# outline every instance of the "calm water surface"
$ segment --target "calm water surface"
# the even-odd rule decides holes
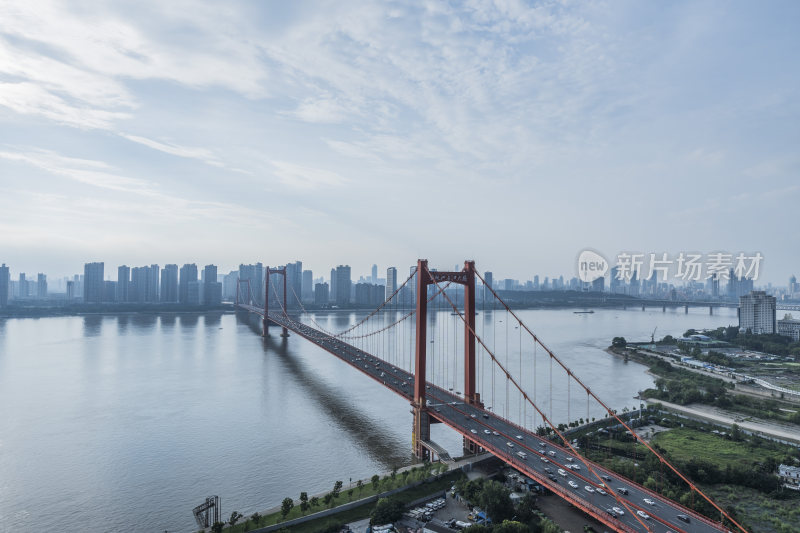
[[[191,509],[210,495],[220,495],[225,518],[235,509],[247,515],[279,504],[283,497],[328,490],[337,479],[347,483],[410,463],[411,414],[407,402],[300,337],[261,339],[257,322],[231,314],[151,316],[139,315],[0,320],[0,531],[196,531]],[[586,383],[614,408],[638,405],[632,396],[653,383],[642,366],[611,357],[603,351],[614,335],[646,341],[656,326],[658,335],[683,333],[686,329],[735,324],[735,310],[693,310],[687,315],[680,311],[598,310],[593,314],[575,314],[570,310],[521,311],[520,316]],[[587,400],[554,369],[551,404],[548,359],[522,335],[505,312],[487,312],[478,315],[477,331],[513,373],[522,375],[521,384],[556,423],[587,416]],[[432,315],[429,337],[429,379],[460,391],[464,383],[458,355],[463,335],[456,318],[444,312]],[[479,351],[478,385],[487,406],[533,428],[543,422],[500,379],[497,369],[492,387],[492,363]],[[408,350],[414,331],[401,325],[394,333],[368,342],[393,362],[409,369]],[[359,319],[355,313],[317,314],[315,321],[336,331]],[[438,423],[432,429],[432,438],[459,456],[461,438]],[[590,404],[589,417],[603,412]]]

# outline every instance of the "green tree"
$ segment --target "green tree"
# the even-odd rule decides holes
[[[486,510],[487,515],[492,518],[495,524],[511,518],[515,515],[514,508],[510,498],[510,491],[496,481],[489,481],[484,483],[483,488],[479,496],[478,501],[481,507]]]
[[[332,493],[333,498],[338,498],[339,495],[343,486],[343,482],[341,481],[336,481],[333,488]]]
[[[319,506],[319,501],[318,497],[315,496],[310,499],[310,505],[312,508],[315,507]]]
[[[240,512],[236,511],[233,511],[228,521],[231,527],[235,526],[235,525],[243,516]]]
[[[250,518],[258,528],[260,524],[261,517],[260,513],[256,512],[252,514]]]
[[[392,523],[398,520],[402,517],[403,505],[399,500],[392,498],[381,498],[378,501],[370,516],[370,525],[380,525]]]
[[[623,337],[614,337],[612,340],[612,347],[619,348],[624,348],[627,346],[627,342],[625,338]]]
[[[300,508],[302,513],[304,513],[308,510],[309,506],[309,501],[307,492],[301,492],[300,495]]]
[[[333,497],[332,493],[328,493],[324,496],[323,501],[326,506],[332,507]]]
[[[374,490],[377,490],[380,479],[379,475],[376,474],[371,477],[371,482]]]
[[[294,506],[294,503],[291,497],[287,497],[283,499],[281,506],[281,514],[284,520]]]
[[[360,495],[363,489],[363,481],[359,479],[356,485],[359,493]]]

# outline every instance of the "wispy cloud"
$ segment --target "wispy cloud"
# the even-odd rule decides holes
[[[327,188],[340,186],[346,184],[348,180],[334,172],[283,161],[272,161],[275,174],[281,182],[289,187],[297,189],[307,190],[319,188]]]

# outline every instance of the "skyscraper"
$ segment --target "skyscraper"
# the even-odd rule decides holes
[[[130,301],[129,300],[130,272],[130,267],[123,265],[118,267],[117,294],[117,301],[122,303]]]
[[[298,308],[298,299],[301,298],[302,292],[302,278],[303,274],[301,261],[295,261],[297,262],[287,264],[286,267],[287,306],[290,308]]]
[[[9,269],[4,262],[0,268],[0,307],[6,307],[8,304],[9,295],[10,275]]]
[[[240,264],[239,269],[239,280],[241,281],[250,280],[250,286],[256,305],[263,305],[264,291],[264,268],[261,262],[251,265]],[[241,295],[239,296],[245,300],[249,297],[246,295]],[[245,291],[245,286],[244,284],[240,290]]]
[[[180,269],[179,292],[179,302],[185,304],[189,303],[189,284],[192,283],[197,282],[198,276],[197,268],[196,264],[184,264]]]
[[[378,279],[377,275],[378,269],[376,264],[372,264],[371,275],[371,283],[376,284],[378,283]]]
[[[388,267],[387,270],[386,279],[385,298],[388,300],[397,289],[397,269],[394,267]]]
[[[178,303],[178,266],[175,264],[168,264],[161,270],[161,286],[160,301],[170,303]]]
[[[158,302],[159,298],[159,265],[155,264],[151,264],[147,272],[147,279],[146,296],[145,298],[147,302]]]
[[[42,273],[38,273],[37,278],[37,299],[43,299],[47,298],[47,294],[48,290],[47,284],[46,275]]]
[[[104,294],[104,262],[85,263],[84,270],[83,289],[84,303],[102,303]]]
[[[314,299],[313,272],[310,270],[304,270],[302,273],[302,296],[303,301],[308,302],[312,302]]]
[[[329,296],[331,301],[335,301],[336,289],[336,269],[332,267],[330,274],[330,285]]]
[[[489,271],[485,271],[484,276],[485,284],[483,292],[483,297],[484,301],[488,301],[493,298],[492,293],[489,289],[493,287],[493,272]]]
[[[349,265],[340,265],[336,267],[335,276],[336,280],[335,301],[337,305],[348,305],[351,301],[350,295],[351,289],[351,269]]]
[[[221,303],[222,293],[222,284],[217,281],[217,266],[213,265],[205,265],[203,272],[203,298],[202,303],[209,305],[218,305]]]

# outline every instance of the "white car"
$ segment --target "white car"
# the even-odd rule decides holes
[[[490,435],[491,433],[491,431],[487,429],[485,429],[484,432],[485,434]]]
[[[548,459],[544,457],[540,457],[541,462],[545,463],[549,463],[549,460]]]
[[[578,484],[571,480],[568,483],[572,488],[577,489],[579,487]]]
[[[601,488],[597,488],[596,491],[597,492],[602,495],[607,495],[607,493]]]
[[[521,441],[523,440],[523,436],[521,435],[517,435],[516,438]]]
[[[477,430],[475,429],[471,429],[470,432],[474,434],[477,434]]]
[[[515,447],[514,446],[514,444],[510,442],[507,442],[507,446],[511,448]]]
[[[613,507],[612,510],[619,515],[622,516],[625,514],[623,510],[618,507]]]
[[[500,436],[500,434],[496,431],[492,431],[492,435],[496,436]]]
[[[644,498],[643,501],[649,505],[654,505],[655,503],[652,499]]]
[[[650,518],[648,514],[641,510],[638,510],[637,513],[639,516],[646,520],[647,520]]]
[[[562,476],[562,477],[566,477],[567,475],[566,471],[565,471],[562,469],[558,469],[558,474]]]
[[[586,491],[590,493],[594,493],[596,491],[590,486],[588,485],[584,487]]]

